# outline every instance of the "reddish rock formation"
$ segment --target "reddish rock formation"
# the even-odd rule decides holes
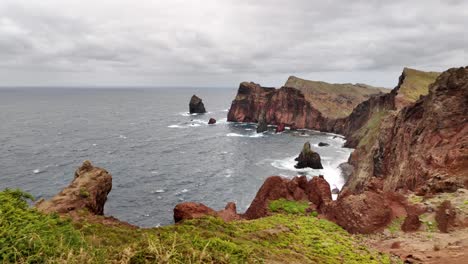
[[[285,124],[282,123],[280,124],[276,127],[276,131],[274,132],[279,133],[280,133],[284,131],[285,129]]]
[[[283,124],[287,126],[298,128],[308,128],[320,130],[325,129],[326,120],[319,111],[312,107],[305,98],[303,93],[297,89],[285,87],[278,89],[261,87],[259,84],[243,82],[239,85],[238,93],[230,108],[228,115],[228,121],[235,122],[258,122],[263,111],[265,114],[265,120],[267,124],[276,125]]]
[[[450,201],[446,200],[438,207],[435,218],[439,229],[442,233],[447,233],[451,230],[450,229],[454,227],[456,223],[456,211],[454,207],[452,206]]]
[[[418,215],[416,214],[409,214],[405,219],[401,226],[402,231],[407,232],[413,232],[419,230],[420,227],[422,223],[420,220]]]
[[[352,233],[372,233],[388,225],[392,218],[392,211],[389,207],[388,203],[384,198],[384,196],[375,192],[367,191],[360,194],[352,194],[341,197],[327,209],[326,214],[327,218],[341,226],[349,232]]]
[[[323,167],[321,163],[321,159],[319,154],[311,149],[310,142],[306,142],[304,145],[302,150],[298,157],[294,160],[298,162],[297,163],[294,168],[304,168],[309,167],[315,169],[323,169]]]
[[[216,119],[212,118],[210,118],[208,122],[208,124],[215,124],[216,123]]]
[[[175,223],[185,220],[199,218],[207,216],[212,216],[219,217],[225,221],[239,220],[240,218],[236,211],[236,204],[231,202],[227,204],[224,210],[218,211],[218,212],[212,209],[201,203],[190,202],[181,203],[176,205],[174,209],[174,219]]]
[[[189,103],[189,111],[192,115],[192,113],[197,113],[201,114],[206,113],[206,110],[203,103],[201,98],[200,98],[195,95],[193,95]]]
[[[85,161],[80,168],[76,170],[74,179],[71,184],[51,199],[46,201],[41,201],[36,204],[38,210],[48,213],[54,212],[59,213],[68,213],[75,210],[86,209],[91,213],[97,215],[103,215],[104,207],[108,194],[112,188],[112,176],[104,169],[93,166],[90,161]]]
[[[269,201],[277,200],[283,198],[288,200],[303,201],[309,201],[314,203],[314,207],[319,210],[329,202],[332,200],[331,197],[330,186],[323,177],[315,177],[308,181],[306,176],[295,177],[291,179],[287,179],[279,176],[272,176],[267,178],[257,193],[249,208],[247,210],[243,216],[247,219],[256,219],[269,215],[268,208]]]
[[[390,191],[401,189],[417,190],[421,194],[428,192],[453,191],[463,186],[468,174],[468,118],[466,114],[468,110],[468,67],[450,69],[439,76],[434,84],[429,87],[429,94],[416,102],[405,107],[398,111],[395,106],[389,109],[386,114],[376,119],[376,115],[372,116],[376,127],[369,127],[369,123],[366,123],[367,128],[375,132],[367,134],[350,158],[350,163],[355,166],[355,171],[346,186],[353,192],[361,192],[372,177],[379,177],[383,179],[383,190]],[[395,94],[399,95],[397,87],[388,97],[393,97],[393,101],[382,104],[395,105]],[[397,111],[388,111],[394,109]]]

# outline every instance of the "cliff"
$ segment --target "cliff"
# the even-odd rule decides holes
[[[404,101],[405,97],[406,82],[411,71],[405,70],[400,78],[400,84],[387,96],[372,99],[360,105],[367,110],[367,121],[358,129],[349,129],[353,123],[353,116],[359,116],[359,105],[346,122],[351,125],[344,127],[348,130],[343,134],[356,139],[352,142],[357,142],[357,148],[350,158],[350,163],[355,166],[355,171],[346,185],[348,189],[354,192],[362,191],[371,178],[376,177],[383,179],[383,190],[390,190],[404,189],[434,192],[455,190],[466,184],[468,172],[468,124],[467,120],[468,106],[468,68],[450,69],[440,75],[428,89],[429,93],[418,100],[414,103],[410,103],[411,98]],[[425,92],[422,87],[419,92]]]
[[[306,128],[325,131],[330,129],[328,120],[348,115],[356,105],[373,95],[378,94],[389,90],[382,88],[380,89],[361,84],[357,85],[347,84],[333,84],[303,80],[296,77],[290,77],[284,86],[278,89],[262,87],[260,85],[250,82],[244,82],[240,84],[237,94],[231,105],[228,115],[228,121],[235,122],[258,122],[261,114],[266,113],[266,123],[276,125],[282,124],[297,128]]]

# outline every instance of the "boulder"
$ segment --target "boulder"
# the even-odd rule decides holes
[[[318,146],[320,147],[329,146],[329,144],[328,143],[320,142],[319,142]]]
[[[413,232],[419,230],[420,227],[422,223],[420,220],[418,215],[416,214],[412,214],[410,213],[405,219],[402,225],[401,226],[402,231],[407,232]]]
[[[321,163],[321,160],[320,155],[312,150],[309,142],[306,142],[304,145],[302,150],[299,156],[295,159],[298,163],[294,166],[297,168],[304,168],[309,167],[315,169],[323,169],[323,167]]]
[[[208,124],[215,124],[216,123],[216,119],[212,118],[210,118],[208,122]]]
[[[446,200],[442,202],[436,211],[436,214],[435,219],[437,223],[439,230],[444,233],[448,233],[449,232],[451,228],[455,226],[456,216],[456,211],[454,207],[452,205],[450,201]]]
[[[97,215],[103,215],[104,207],[108,194],[112,188],[112,175],[103,169],[93,166],[90,161],[84,161],[81,167],[78,168],[75,173],[74,179],[71,184],[51,199],[46,201],[41,201],[36,204],[38,210],[48,213],[68,213],[82,209],[86,209],[91,213]]]
[[[285,125],[286,124],[282,123],[280,124],[276,127],[276,131],[274,132],[279,133],[280,133],[284,131],[285,129]]]
[[[239,220],[240,218],[236,211],[236,204],[231,202],[226,205],[225,209],[220,211],[216,211],[209,207],[201,203],[189,202],[185,202],[183,203],[177,204],[173,211],[174,213],[174,219],[175,223],[182,222],[180,221],[199,218],[209,216],[219,217],[225,221]]]
[[[322,175],[314,177],[307,183],[306,192],[308,196],[308,200],[314,204],[319,212],[324,208],[332,201],[332,197],[329,183],[326,181]]]
[[[389,206],[383,195],[369,191],[365,191],[360,194],[349,194],[344,196],[340,196],[339,199],[326,209],[327,210],[326,215],[328,219],[336,223],[351,233],[371,233],[383,228],[391,222],[392,216],[392,211]]]
[[[206,111],[204,105],[201,98],[200,98],[195,95],[194,94],[191,98],[189,105],[189,111],[191,114],[194,113],[202,114],[207,112]]]

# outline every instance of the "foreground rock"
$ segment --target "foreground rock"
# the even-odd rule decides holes
[[[210,118],[208,122],[208,124],[211,124],[209,125],[214,124],[216,123],[216,119],[212,118]]]
[[[304,145],[302,150],[299,156],[295,159],[298,163],[294,166],[297,168],[304,168],[309,167],[315,169],[323,169],[323,167],[321,163],[321,159],[319,154],[311,149],[310,142],[306,142]]]
[[[201,114],[206,113],[206,110],[203,103],[201,98],[200,98],[195,95],[194,94],[191,98],[189,105],[189,111],[192,115],[192,113],[196,113]]]
[[[177,204],[173,211],[174,211],[174,219],[175,223],[182,222],[180,221],[199,218],[209,216],[219,217],[225,221],[239,220],[240,218],[236,211],[236,207],[235,203],[228,203],[225,208],[225,209],[220,211],[216,211],[212,209],[201,203],[189,202]]]
[[[66,213],[77,210],[86,209],[91,213],[97,215],[103,215],[104,209],[104,205],[107,199],[108,194],[112,188],[112,175],[103,169],[93,166],[90,161],[84,161],[81,167],[76,170],[74,179],[71,184],[50,200],[39,202],[36,206],[39,210],[48,213],[56,212],[57,213]]]
[[[314,209],[319,211],[326,206],[326,204],[332,201],[330,187],[327,181],[322,177],[315,177],[308,181],[306,176],[295,177],[292,179],[288,179],[278,176],[272,176],[267,178],[257,193],[251,204],[243,216],[247,219],[255,219],[267,216],[269,215],[268,205],[270,201],[281,199],[281,198],[289,200],[300,201],[307,201],[311,202]]]

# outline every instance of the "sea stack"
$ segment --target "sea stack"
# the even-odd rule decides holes
[[[306,142],[304,145],[300,155],[295,159],[298,163],[294,166],[299,169],[309,167],[315,169],[323,169],[323,167],[321,163],[321,159],[319,154],[311,149],[310,142]]]
[[[201,98],[200,98],[195,95],[194,94],[191,98],[189,105],[189,110],[190,114],[197,113],[197,114],[201,114],[206,113],[206,111],[203,103]]]
[[[265,112],[263,110],[259,118],[256,131],[258,133],[262,133],[268,130],[268,127],[265,116]]]

